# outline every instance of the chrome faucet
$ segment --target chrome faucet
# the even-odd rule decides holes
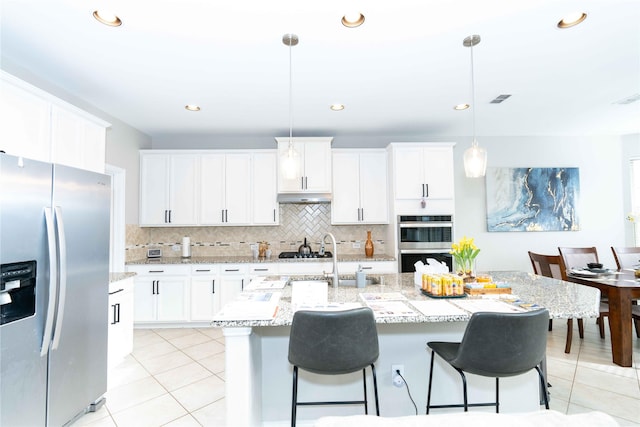
[[[337,246],[335,236],[331,233],[326,233],[322,240],[322,245],[324,245],[326,238],[330,237],[332,242],[333,256],[332,255],[333,267],[333,287],[338,287],[339,281],[338,275],[337,260]]]

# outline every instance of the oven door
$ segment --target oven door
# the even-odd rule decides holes
[[[399,223],[398,238],[400,250],[433,249],[449,248],[451,246],[453,237],[453,224],[450,216],[415,217],[399,216]]]
[[[429,257],[439,262],[443,262],[447,265],[450,272],[452,271],[453,263],[453,258],[448,249],[438,249],[430,250],[401,250],[399,257],[399,267],[401,273],[411,272],[415,272],[415,263],[419,261],[426,265]]]

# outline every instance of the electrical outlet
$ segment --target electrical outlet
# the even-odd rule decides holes
[[[359,242],[353,242],[352,247],[353,249],[357,249],[361,248],[361,243]]]
[[[181,251],[181,245],[175,244],[174,245],[173,244],[171,248],[172,250],[172,251],[176,252]]]
[[[391,370],[393,371],[392,372],[391,376],[393,385],[397,387],[401,387],[404,385],[404,381],[402,377],[404,376],[404,365],[392,365]],[[401,375],[398,375],[397,371],[399,371]]]

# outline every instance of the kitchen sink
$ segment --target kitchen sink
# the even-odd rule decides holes
[[[356,280],[354,279],[340,279],[339,282],[339,286],[356,286]],[[379,280],[370,278],[365,279],[365,286],[379,284]]]

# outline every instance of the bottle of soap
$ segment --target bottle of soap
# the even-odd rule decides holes
[[[356,287],[359,288],[364,288],[366,284],[366,273],[362,270],[362,266],[360,264],[357,271],[356,272]]]

